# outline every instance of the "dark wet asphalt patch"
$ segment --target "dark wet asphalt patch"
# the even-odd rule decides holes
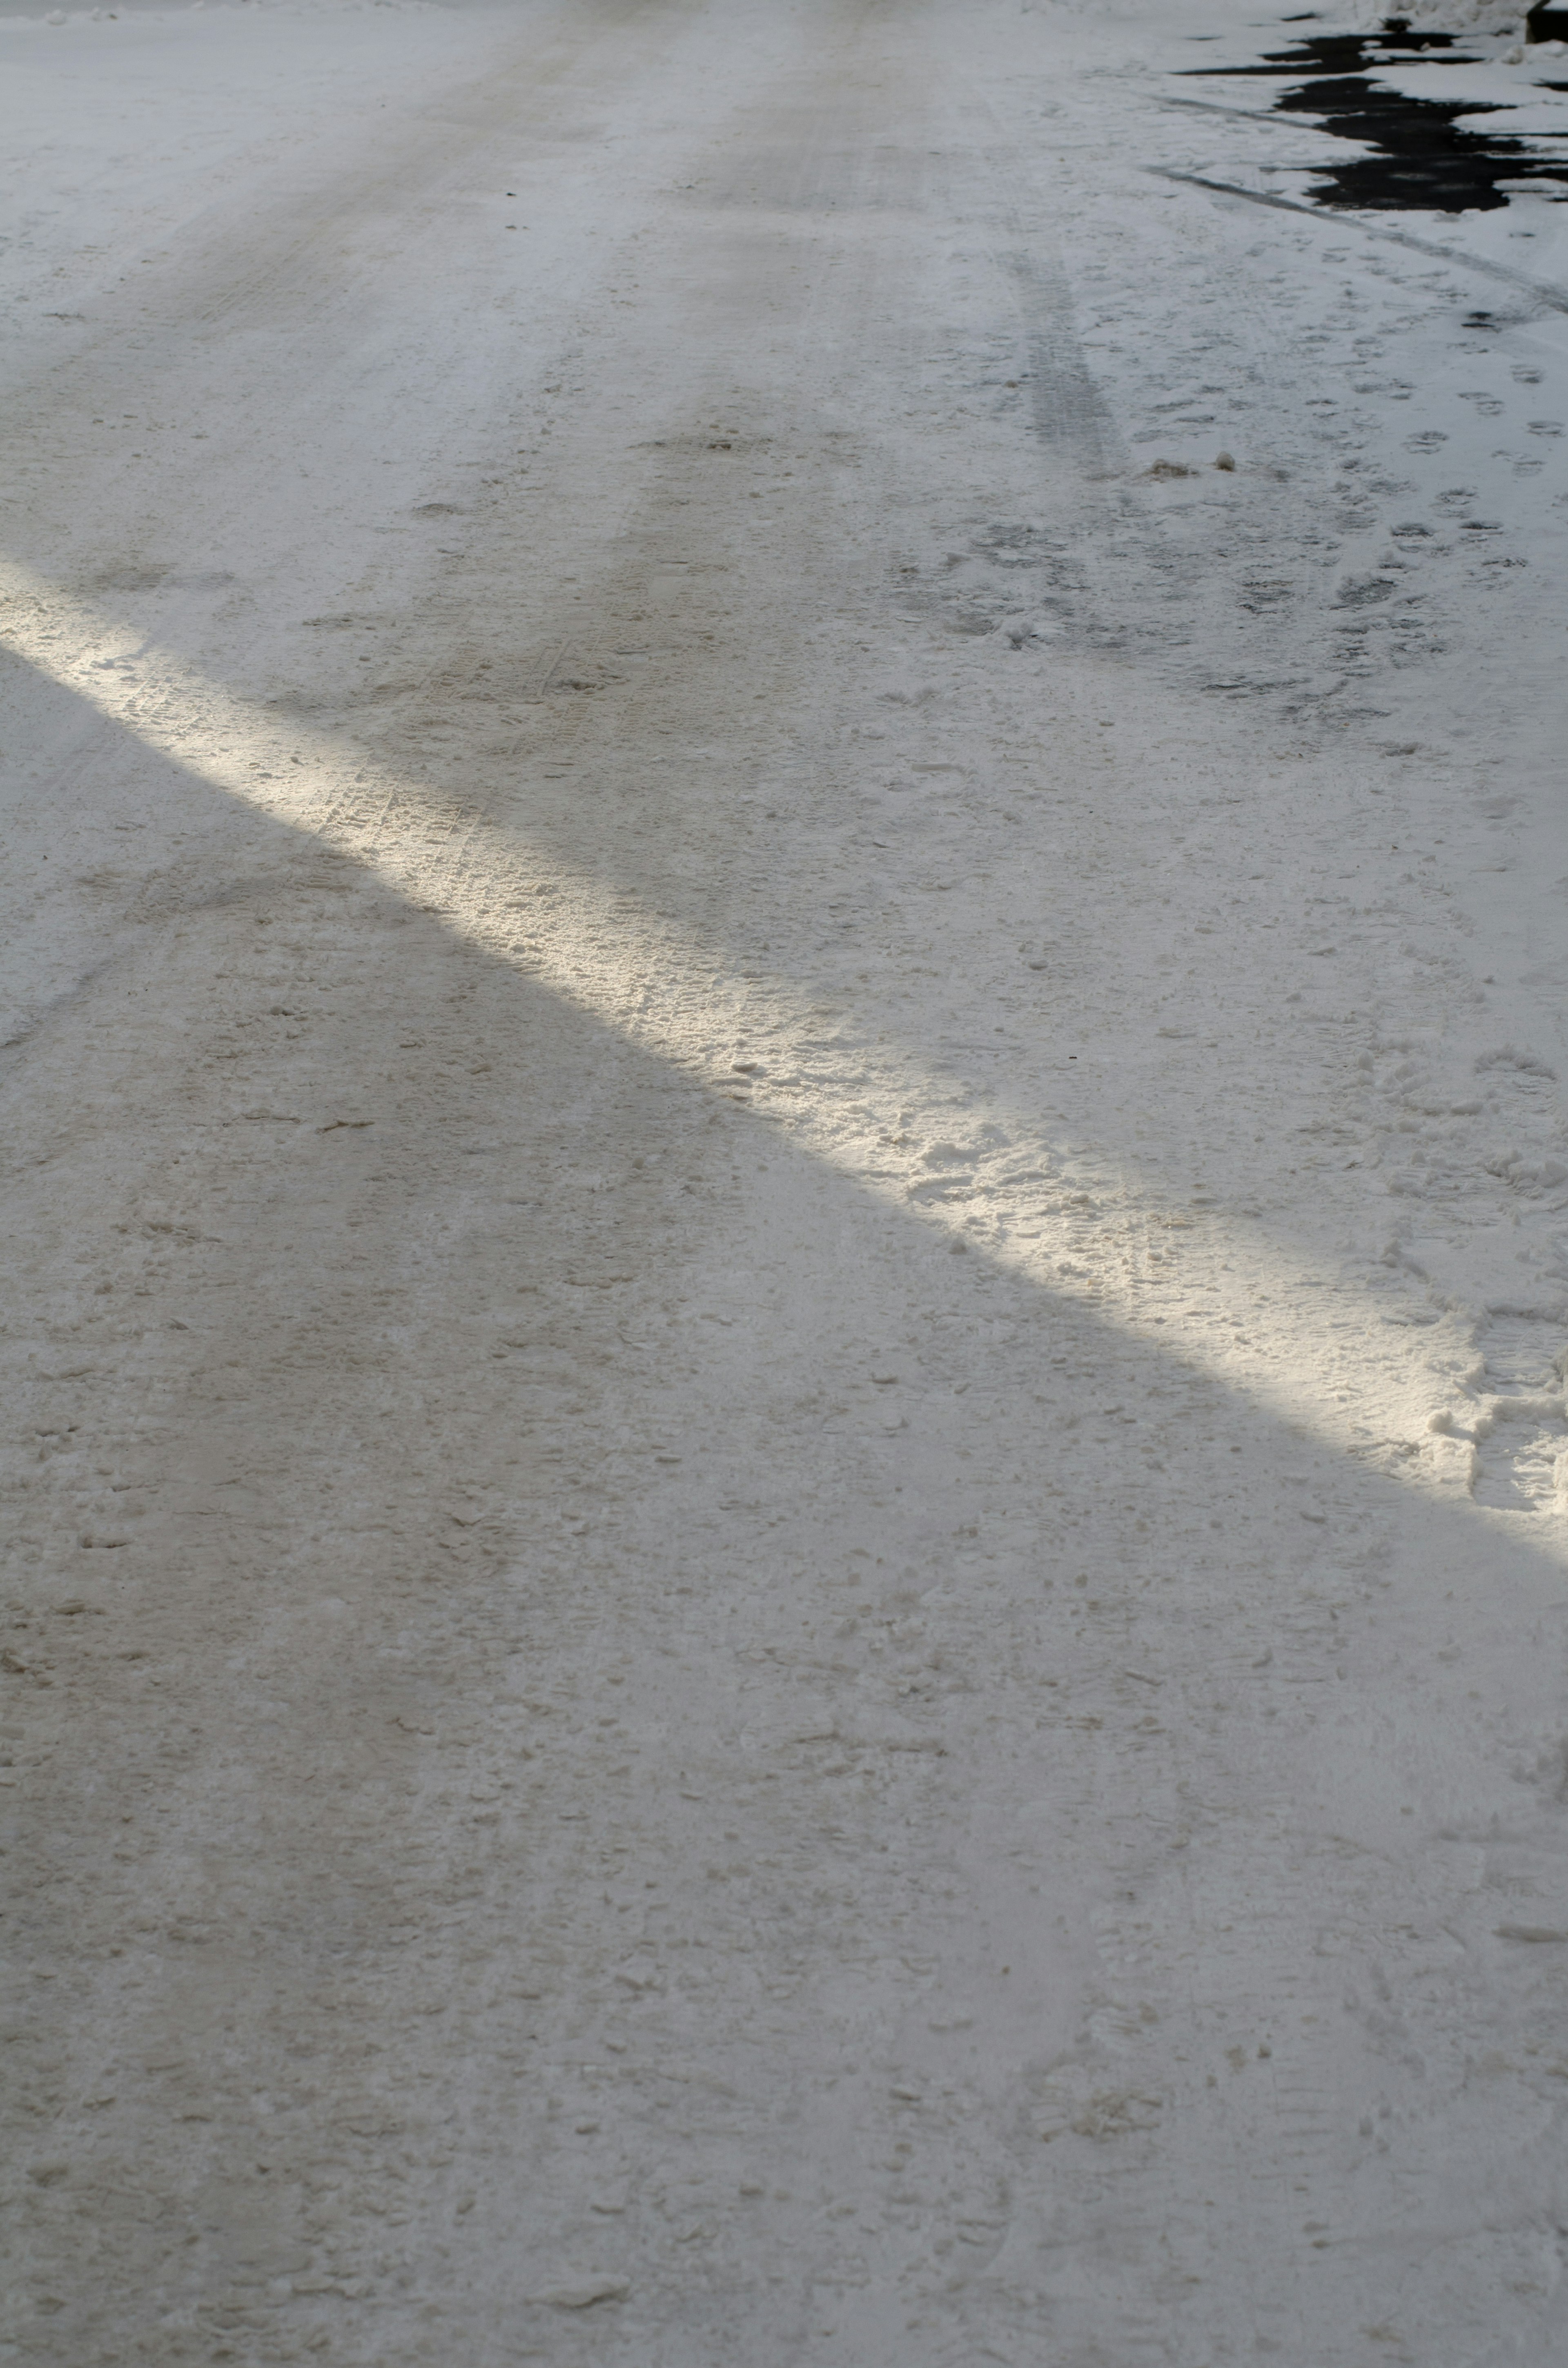
[[[1395,61],[1417,58],[1428,63],[1478,63],[1475,52],[1460,48],[1453,34],[1412,29],[1400,19],[1391,18],[1376,32],[1303,36],[1281,51],[1267,52],[1259,63],[1239,67],[1187,70],[1195,74],[1221,74],[1230,78],[1278,75],[1304,68],[1330,75],[1362,74]]]
[[[1310,115],[1332,134],[1363,142],[1375,153],[1316,169],[1312,194],[1319,203],[1384,210],[1415,208],[1454,213],[1501,207],[1520,186],[1540,182],[1551,195],[1568,195],[1568,167],[1517,138],[1469,128],[1479,116],[1512,113],[1511,108],[1471,100],[1445,101],[1417,98],[1359,76],[1319,81],[1283,93],[1276,102],[1276,111]]]
[[[1376,80],[1376,68],[1407,61],[1456,65],[1479,63],[1449,34],[1419,32],[1392,18],[1378,33],[1311,35],[1245,66],[1188,70],[1206,78],[1281,77],[1303,68],[1318,70],[1276,97],[1273,113],[1304,119],[1330,135],[1358,143],[1369,153],[1313,167],[1310,197],[1317,205],[1374,211],[1423,211],[1456,213],[1505,207],[1514,192],[1535,186],[1552,198],[1568,197],[1568,158],[1543,154],[1541,142],[1475,127],[1478,118],[1512,114],[1507,105],[1474,99],[1415,97]]]

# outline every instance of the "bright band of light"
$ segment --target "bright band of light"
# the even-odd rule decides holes
[[[1167,1206],[1103,1162],[1091,1201],[1062,1168],[1040,1119],[988,1091],[981,1102],[952,1068],[880,1036],[868,1042],[798,981],[762,972],[648,908],[636,894],[577,872],[480,810],[392,774],[342,737],[280,720],[16,563],[0,561],[0,644],[194,778],[337,851],[482,951],[562,996],[708,1088],[746,1100],[754,1121],[1057,1299],[1074,1302],[1317,1437],[1463,1499],[1474,1467],[1466,1428],[1483,1437],[1494,1410],[1460,1405],[1459,1436],[1437,1436],[1429,1423],[1436,1383],[1423,1354],[1363,1290],[1308,1272],[1259,1228],[1188,1207]]]

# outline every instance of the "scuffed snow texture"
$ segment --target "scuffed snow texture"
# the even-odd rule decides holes
[[[1568,2088],[1568,826],[1563,808],[1568,242],[1547,199],[1448,221],[1301,211],[1318,136],[1247,84],[1172,80],[1290,38],[1242,7],[528,0],[503,8],[225,8],[0,23],[9,164],[3,475],[5,1380],[6,2310],[0,2356],[38,2368],[221,2360],[557,2368],[1539,2368],[1563,2356]],[[1494,61],[1465,85],[1561,132],[1563,100]]]
[[[1375,0],[1362,0],[1346,14],[1345,21],[1354,26],[1375,28],[1396,16],[1416,29],[1447,31],[1461,36],[1518,35],[1523,32],[1528,8],[1504,0],[1409,0],[1409,6],[1378,6]],[[1322,29],[1332,29],[1335,19],[1331,12],[1324,16]]]

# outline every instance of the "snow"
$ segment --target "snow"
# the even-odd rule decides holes
[[[1363,0],[1347,13],[1347,22],[1374,30],[1396,12],[1413,28],[1448,32],[1463,39],[1515,35],[1523,31],[1529,3],[1511,6],[1511,0],[1411,0],[1411,5],[1395,12],[1375,5],[1375,0]]]
[[[912,2367],[983,2361],[1536,2368],[1562,2347],[1568,1494],[1568,832],[1561,802],[1568,251],[1550,197],[1456,217],[1315,211],[1312,127],[1268,118],[1268,84],[1173,79],[1284,45],[1285,13],[945,0],[894,14],[788,0],[593,8],[267,6],[0,17],[11,178],[0,632],[5,650],[6,1735],[12,1986],[10,2359]],[[1501,55],[1388,77],[1519,105],[1530,138],[1561,136],[1564,99]]]

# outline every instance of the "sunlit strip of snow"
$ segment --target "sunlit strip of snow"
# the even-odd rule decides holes
[[[993,1092],[978,1104],[959,1069],[882,1033],[869,1035],[801,981],[762,969],[652,911],[627,886],[574,871],[482,810],[395,776],[342,737],[276,717],[15,562],[0,562],[0,644],[193,777],[338,851],[478,948],[574,1004],[711,1090],[733,1097],[790,1143],[1044,1292],[1092,1307],[1097,1315],[1341,1448],[1384,1462],[1407,1481],[1445,1484],[1462,1503],[1474,1469],[1471,1443],[1434,1404],[1430,1333],[1400,1328],[1402,1315],[1353,1280],[1312,1270],[1309,1253],[1222,1212],[1165,1204],[1134,1177],[1103,1168],[1094,1194],[1071,1190],[1040,1116]]]

